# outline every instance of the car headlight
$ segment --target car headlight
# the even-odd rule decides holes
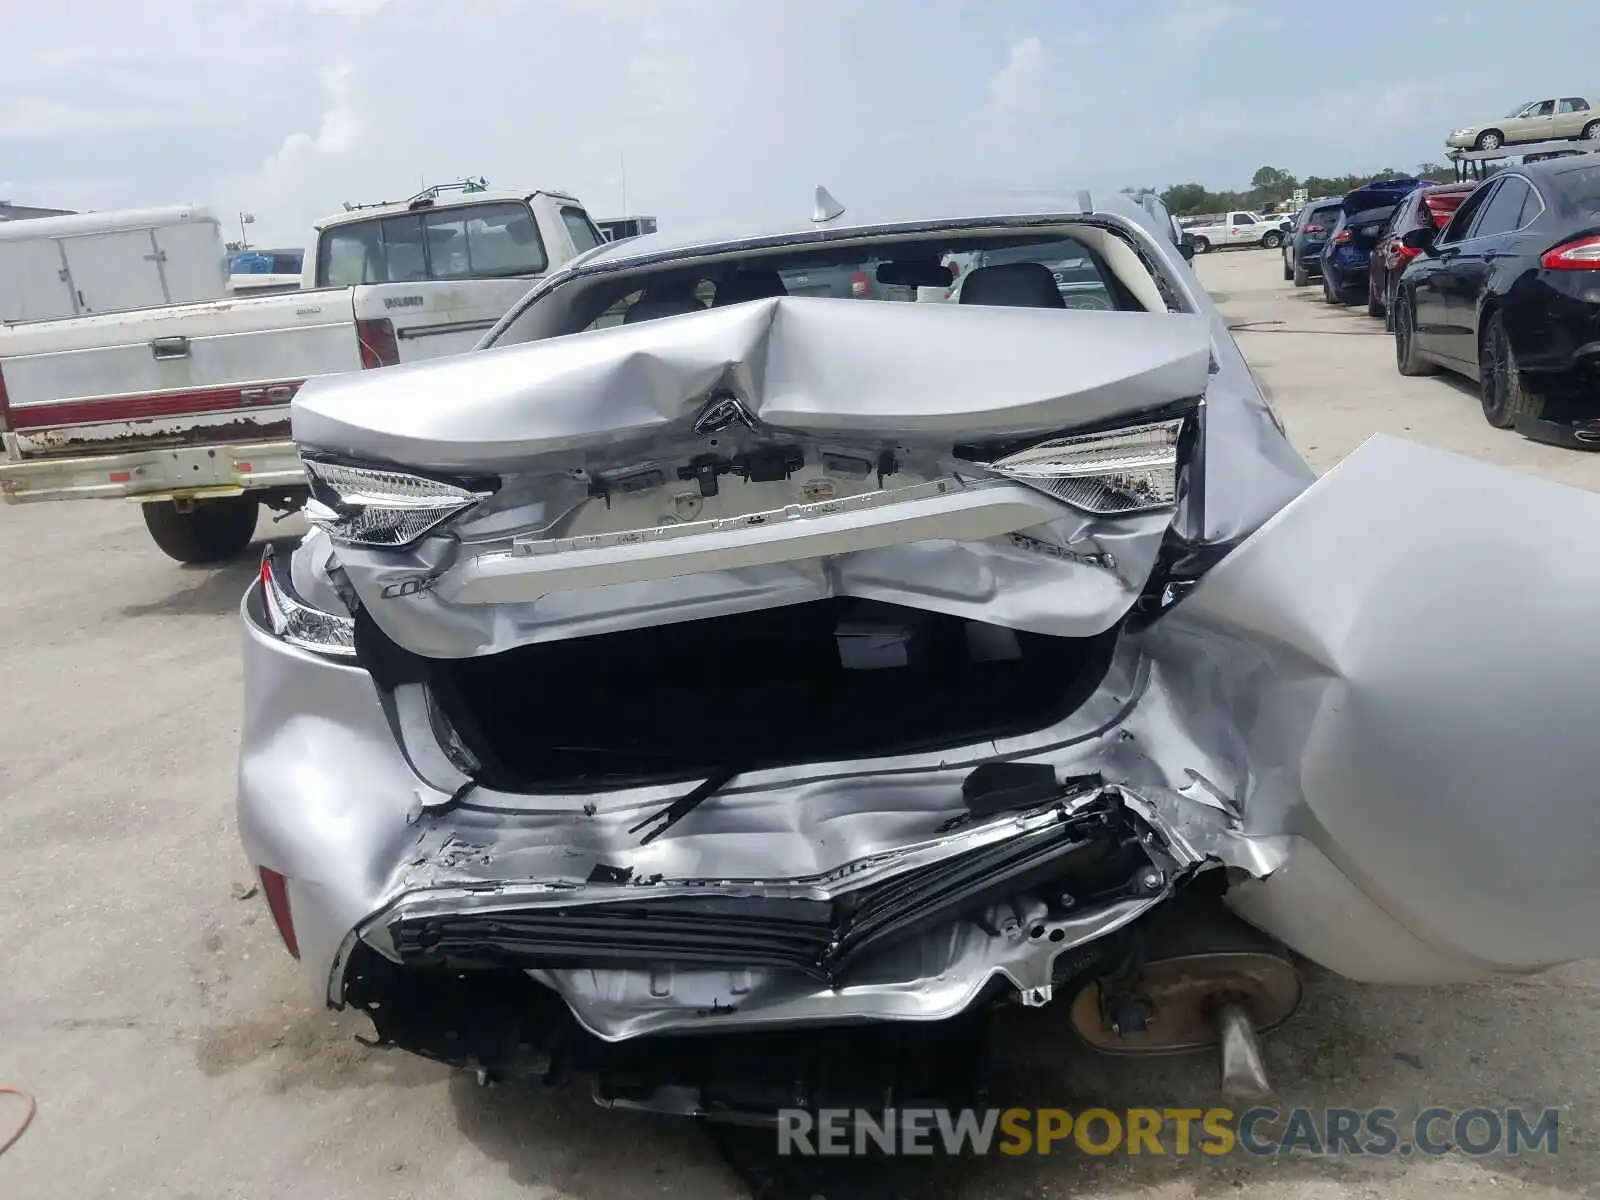
[[[990,471],[1047,494],[1075,508],[1094,514],[1121,515],[1168,507],[1176,502],[1178,473],[1178,445],[1183,422],[1177,419],[1089,434],[1055,438],[986,463]]]
[[[312,458],[302,458],[310,481],[311,501],[304,510],[308,521],[342,543],[390,549],[405,548],[444,522],[472,508],[493,494],[490,490],[478,490],[401,471],[358,467]]]
[[[269,547],[264,554],[260,566],[261,598],[269,629],[279,639],[298,648],[337,657],[353,657],[355,653],[354,620],[350,616],[330,613],[307,604],[293,593],[291,584],[280,576],[273,550]]]

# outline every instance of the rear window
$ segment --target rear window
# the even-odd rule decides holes
[[[339,286],[538,274],[546,269],[549,260],[533,219],[525,203],[505,202],[424,211],[345,224],[326,232],[319,245],[318,283]]]
[[[1565,197],[1577,206],[1590,212],[1600,212],[1600,166],[1590,166],[1566,170],[1556,174],[1557,185]]]
[[[1342,213],[1342,209],[1337,204],[1314,209],[1309,213],[1305,224],[1319,226],[1325,231],[1331,229]]]
[[[690,313],[706,308],[773,296],[855,299],[894,302],[981,304],[1072,310],[1163,311],[1167,305],[1159,286],[1135,255],[1107,248],[1115,263],[1103,259],[1098,241],[1044,233],[988,235],[959,231],[906,239],[830,246],[802,245],[739,257],[667,264],[618,274],[582,275],[543,295],[505,328],[493,344],[507,344]]]

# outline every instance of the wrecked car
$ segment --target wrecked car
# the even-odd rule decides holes
[[[980,1064],[986,1031],[1018,1006],[1053,1006],[1090,1046],[1118,1054],[1218,1048],[1227,1090],[1265,1089],[1257,1037],[1292,1015],[1308,962],[1361,982],[1424,984],[1538,970],[1600,951],[1600,828],[1591,792],[1600,752],[1582,717],[1599,658],[1590,624],[1600,498],[1394,439],[1374,437],[1319,480],[1297,456],[1220,318],[1164,230],[1125,197],[1082,194],[922,215],[849,213],[822,193],[812,220],[728,237],[654,234],[595,251],[539,284],[470,354],[308,383],[293,400],[293,431],[311,482],[310,532],[290,555],[268,555],[243,602],[245,704],[238,795],[239,831],[282,939],[326,1004],[367,1012],[382,1043],[502,1079],[588,1074],[602,1102],[753,1121],[782,1106],[927,1096],[932,1063]],[[783,280],[832,270],[875,280],[860,298],[788,296]],[[1107,303],[1069,310],[1046,263],[1089,263]],[[950,259],[989,255],[947,303]],[[965,1043],[972,1053],[929,1056],[929,1038]]]

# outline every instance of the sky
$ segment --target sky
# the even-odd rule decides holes
[[[1558,0],[1560,37],[1535,37],[1510,0],[1350,0],[1314,5],[1258,0],[1160,0],[1109,4],[1064,0],[160,0],[0,0],[0,200],[82,210],[199,202],[231,222],[250,212],[252,244],[304,245],[313,221],[351,202],[404,198],[428,183],[482,175],[495,187],[553,187],[580,196],[595,217],[645,213],[677,226],[810,212],[812,188],[821,182],[842,200],[1017,189],[1160,187],[1183,181],[1242,188],[1259,165],[1328,176],[1440,160],[1448,131],[1544,95],[1600,94],[1600,4]]]

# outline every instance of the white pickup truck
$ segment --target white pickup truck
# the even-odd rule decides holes
[[[243,550],[253,537],[260,505],[289,513],[302,505],[306,495],[303,471],[289,433],[289,401],[307,378],[467,351],[538,278],[604,241],[577,198],[551,191],[501,191],[449,184],[396,203],[351,208],[318,224],[305,259],[302,290],[0,326],[0,498],[10,503],[93,498],[127,498],[141,503],[147,528],[164,553],[184,563],[217,562]]]
[[[1192,237],[1195,253],[1203,253],[1216,248],[1251,245],[1272,249],[1281,245],[1284,238],[1284,224],[1289,218],[1262,215],[1246,211],[1234,211],[1226,214],[1224,220],[1183,226],[1183,231]]]

